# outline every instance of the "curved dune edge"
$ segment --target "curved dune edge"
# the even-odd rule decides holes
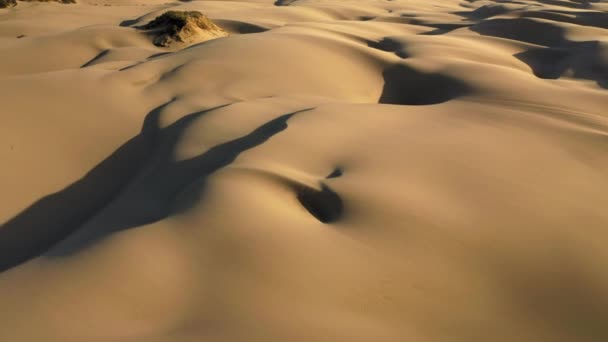
[[[69,6],[25,2],[0,11],[0,150],[2,190],[0,200],[0,341],[100,342],[273,341],[602,341],[608,339],[608,231],[608,111],[608,4],[600,1],[293,0],[205,1],[82,0]],[[160,44],[142,27],[168,11],[197,11],[215,23],[213,37],[197,31],[177,44]]]

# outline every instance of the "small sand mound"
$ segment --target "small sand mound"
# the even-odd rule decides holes
[[[190,44],[225,36],[229,34],[214,23],[203,14],[197,11],[168,11],[141,27],[142,29],[149,30],[156,36],[154,40],[154,45],[165,47],[169,46],[176,42]]]
[[[16,6],[16,0],[0,0],[0,8],[6,8]]]

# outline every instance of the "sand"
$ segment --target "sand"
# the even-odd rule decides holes
[[[576,0],[463,1],[453,0],[244,0],[238,1],[80,0],[75,4],[18,1],[15,7],[0,9],[0,321],[0,341],[44,342],[404,341],[435,342],[508,341],[595,342],[608,340],[608,25],[608,2]],[[195,27],[183,41],[159,46],[145,25],[168,10],[202,12],[220,28],[221,35]]]

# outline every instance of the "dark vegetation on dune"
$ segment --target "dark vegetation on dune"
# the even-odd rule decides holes
[[[167,11],[139,28],[145,30],[150,30],[156,37],[153,43],[158,46],[167,46],[174,42],[184,42],[191,36],[195,34],[197,29],[214,32],[224,32],[221,28],[214,23],[202,13],[197,11]]]
[[[0,0],[0,8],[6,8],[16,6],[17,4],[16,0]]]
[[[180,31],[186,26],[188,22],[193,21],[200,21],[202,22],[207,21],[208,28],[212,28],[212,25],[208,19],[201,12],[195,11],[167,11],[153,20],[147,24],[143,26],[144,29],[148,29],[165,28],[168,33],[176,34]]]

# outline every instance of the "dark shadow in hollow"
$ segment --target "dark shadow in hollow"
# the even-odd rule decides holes
[[[368,46],[375,49],[387,52],[390,52],[403,59],[409,58],[410,56],[406,49],[405,44],[396,39],[389,37],[385,37],[379,41],[369,41]]]
[[[343,175],[344,171],[341,167],[337,167],[325,178],[329,179],[341,177]]]
[[[441,103],[472,93],[471,87],[461,80],[437,73],[426,73],[418,71],[404,64],[398,64],[385,70],[383,74],[385,84],[379,102],[383,104],[412,105],[428,105]]]
[[[296,113],[286,114],[268,122],[242,137],[214,147],[197,157],[181,161],[174,161],[173,149],[187,127],[196,119],[210,111],[196,112],[183,117],[168,127],[160,129],[158,121],[164,105],[149,113],[144,122],[142,132],[122,146],[78,181],[61,191],[43,198],[4,224],[0,230],[0,272],[41,255],[60,256],[71,254],[112,233],[161,220],[172,214],[172,202],[183,189],[196,180],[200,180],[230,163],[242,152],[259,145],[287,127],[286,121]]]
[[[288,6],[293,3],[299,0],[276,0],[274,4],[276,6]]]
[[[545,19],[554,21],[570,23],[578,25],[595,27],[608,29],[608,12],[586,11],[576,11],[546,10],[542,11],[527,11],[519,13],[520,17]]]
[[[441,35],[449,33],[453,31],[461,28],[470,26],[470,24],[423,24],[423,26],[427,26],[435,28],[434,30],[429,31],[421,33],[418,34],[420,35]]]
[[[241,34],[245,34],[260,33],[265,32],[269,30],[269,28],[254,24],[243,21],[226,19],[215,19],[214,22],[228,32],[232,32]]]
[[[514,40],[544,46],[557,46],[565,44],[569,41],[566,38],[564,29],[556,25],[549,23],[537,21],[526,18],[517,18],[515,19],[497,19],[485,20],[470,27],[471,30],[480,34]]]
[[[360,16],[359,19],[361,21],[370,21],[377,18],[377,16]]]
[[[342,216],[344,207],[343,202],[339,195],[332,190],[325,184],[321,183],[321,191],[309,187],[303,186],[297,188],[296,191],[298,200],[309,213],[323,223],[331,223],[337,221]]]
[[[138,23],[141,18],[142,17],[135,19],[130,19],[124,20],[119,23],[119,26],[124,27],[129,27],[137,23]]]
[[[505,38],[543,46],[526,50],[513,56],[530,66],[535,76],[545,79],[558,79],[567,74],[573,78],[591,80],[596,82],[600,87],[605,88],[608,81],[608,66],[603,57],[603,50],[599,41],[574,42],[567,39],[564,29],[556,25],[527,18],[520,18],[516,19],[499,19],[487,20],[471,27],[471,30],[485,35]],[[595,21],[602,18],[608,18],[596,13],[587,16],[581,15],[569,18],[568,22],[584,21],[589,26],[597,26]],[[540,16],[548,18],[555,16],[562,17],[559,13],[539,12]],[[533,16],[529,13],[524,14],[528,16]]]
[[[585,42],[572,42],[564,46],[543,48],[537,48],[513,55],[517,58],[530,66],[535,76],[545,79],[558,79],[568,72],[572,78],[591,80],[596,82],[601,87],[606,88],[606,82],[608,82],[608,65],[602,57],[602,51],[599,41],[587,41]]]
[[[94,64],[102,58],[106,56],[110,51],[111,50],[107,49],[101,52],[93,58],[87,62],[83,64],[80,68],[84,68],[90,66]]]
[[[163,56],[172,54],[174,52],[161,52],[153,54],[146,58],[146,60],[151,60],[157,58],[159,58]]]
[[[591,8],[591,3],[596,3],[600,0],[572,0],[568,1],[564,0],[537,0],[538,2],[549,5],[558,6],[577,9],[587,9]]]
[[[475,9],[471,11],[457,12],[453,13],[462,16],[468,19],[477,20],[481,20],[489,18],[495,16],[510,12],[508,8],[502,5],[495,4],[493,5],[485,5]]]
[[[136,24],[142,20],[146,15],[143,15],[139,17],[134,19],[128,19],[124,20],[119,23],[119,26],[124,27],[129,27]]]

